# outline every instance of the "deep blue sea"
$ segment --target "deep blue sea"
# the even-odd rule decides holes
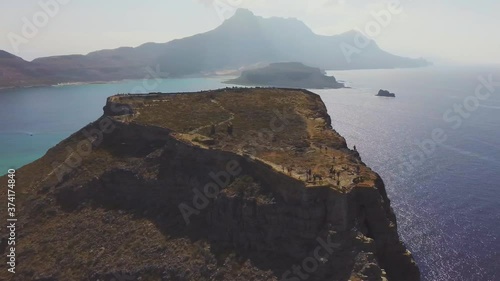
[[[447,280],[500,280],[500,138],[500,67],[430,67],[416,69],[336,71],[330,72],[353,89],[313,90],[321,95],[332,118],[333,127],[346,138],[349,146],[356,145],[364,161],[384,178],[392,205],[397,215],[400,235],[414,255],[421,269],[424,280],[436,281]],[[46,150],[101,115],[106,97],[118,93],[133,92],[145,82],[139,80],[114,83],[7,90],[0,91],[0,174],[5,174],[8,168],[17,168],[42,156]],[[194,91],[227,87],[218,78],[161,79],[150,92],[173,92]],[[397,98],[374,97],[380,88],[396,92]],[[479,77],[499,82],[495,87],[484,87]]]
[[[30,88],[10,90],[0,90],[0,175],[6,174],[9,168],[17,168],[43,156],[48,149],[89,123],[94,121],[101,116],[107,97],[119,93],[136,93],[146,89],[150,92],[187,92],[221,88],[229,86],[221,83],[222,79],[200,78],[193,78],[189,79],[166,79],[145,81],[141,80],[136,80],[105,84],[91,84]]]
[[[500,280],[500,67],[460,68],[431,67],[422,69],[342,71],[334,73],[337,78],[346,82],[354,89],[315,91],[321,95],[332,117],[333,127],[347,139],[348,145],[356,145],[364,162],[381,174],[386,183],[392,205],[397,215],[399,231],[402,239],[412,251],[423,274],[423,280],[457,281]],[[481,83],[478,77],[489,77],[498,83],[494,92],[488,95],[488,90],[481,89],[478,99],[475,95],[476,89]],[[396,98],[374,97],[379,89],[387,89],[397,94]],[[462,111],[455,112],[455,105],[463,107]],[[438,132],[438,137],[433,139],[433,132]]]

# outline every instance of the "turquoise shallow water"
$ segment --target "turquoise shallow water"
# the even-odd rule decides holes
[[[205,90],[226,87],[226,84],[221,83],[222,79],[200,78],[192,78],[190,79],[166,79],[145,81],[141,80],[126,81],[115,83],[101,84],[72,85],[53,87],[45,87],[9,90],[0,90],[0,174],[4,175],[9,168],[18,168],[43,156],[48,149],[89,123],[96,120],[100,116],[107,97],[119,93],[132,93],[145,91],[152,92],[185,92]]]
[[[500,68],[476,67],[450,68],[430,67],[418,69],[339,71],[334,73],[337,78],[346,82],[354,89],[316,90],[327,106],[334,128],[344,136],[350,146],[356,145],[364,161],[384,178],[398,221],[401,238],[413,252],[422,271],[423,280],[441,281],[450,280],[500,280],[500,222],[500,88],[479,104],[457,129],[443,119],[443,114],[472,95],[478,84],[478,75],[492,75],[495,81],[500,81]],[[52,146],[100,116],[107,97],[114,94],[132,92],[145,84],[143,80],[116,83],[23,89],[0,91],[0,174],[5,174],[8,168],[17,168],[40,157]],[[227,87],[218,79],[164,79],[149,92],[174,92],[195,91]],[[402,169],[407,161],[423,153],[418,144],[429,139],[434,129],[440,129],[447,135],[447,140],[434,148],[410,169]],[[395,99],[375,97],[376,92],[382,87],[398,94]]]

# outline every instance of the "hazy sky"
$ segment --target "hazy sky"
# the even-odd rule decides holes
[[[238,7],[247,8],[261,16],[295,17],[303,21],[317,34],[332,35],[354,29],[364,31],[374,19],[372,14],[387,11],[387,3],[392,1],[364,0],[140,0],[79,0],[33,0],[13,1],[1,0],[0,5],[0,48],[18,55],[28,60],[42,56],[66,54],[85,54],[94,50],[114,48],[122,46],[137,46],[146,42],[165,42],[210,30],[221,24],[225,16]],[[399,55],[428,58],[433,61],[448,60],[459,62],[484,63],[500,63],[500,0],[400,0],[402,13],[392,14],[391,20],[373,37],[383,49]],[[54,13],[48,17],[40,3],[60,3]],[[25,26],[35,23],[35,32]],[[23,34],[23,28],[29,32]]]

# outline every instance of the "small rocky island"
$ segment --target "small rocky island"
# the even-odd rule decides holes
[[[326,76],[324,72],[318,68],[309,67],[301,63],[293,62],[289,62],[285,63],[273,63],[266,67],[252,70],[243,71],[240,77],[225,82],[229,84],[252,86],[279,87],[282,88],[297,88],[320,89],[332,89],[343,88],[344,84],[339,82],[332,76]]]
[[[260,281],[301,280],[305,273],[310,281],[340,280],[420,281],[418,266],[398,236],[396,218],[381,177],[364,164],[357,151],[349,149],[344,138],[333,129],[326,107],[319,96],[306,90],[265,88],[251,89],[227,89],[206,92],[177,94],[119,95],[108,98],[103,116],[49,150],[42,158],[19,169],[16,174],[16,208],[21,227],[17,229],[16,252],[19,264],[15,276],[3,269],[0,273],[0,280],[99,280]],[[8,233],[0,234],[2,255],[7,255]],[[7,188],[1,188],[0,197],[7,198]],[[6,221],[8,213],[2,212],[0,219]],[[5,175],[0,181],[6,183],[8,179]]]
[[[396,97],[396,95],[395,94],[390,92],[387,90],[383,90],[381,89],[376,96],[387,97]]]

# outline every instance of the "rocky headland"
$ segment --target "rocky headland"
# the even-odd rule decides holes
[[[1,270],[1,280],[242,280],[371,280],[420,281],[418,266],[398,237],[396,220],[381,177],[364,164],[357,152],[349,149],[344,138],[332,129],[330,117],[319,95],[303,90],[267,89],[223,89],[217,91],[183,94],[120,95],[108,98],[103,116],[49,150],[42,158],[18,170],[16,176],[18,226],[16,275]],[[0,251],[4,257],[8,249],[6,235],[2,232]],[[5,188],[0,191],[2,200],[7,197]],[[7,183],[5,175],[0,180]]]

